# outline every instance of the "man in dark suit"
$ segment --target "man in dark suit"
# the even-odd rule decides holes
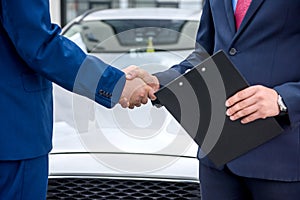
[[[300,19],[300,1],[290,0],[207,0],[204,6],[196,41],[196,50],[182,62],[166,71],[158,73],[152,76],[141,70],[132,69],[131,77],[140,76],[153,85],[162,86],[202,61],[206,52],[210,55],[221,49],[226,51],[231,60],[251,85],[250,87],[237,93],[226,101],[227,110],[226,114],[233,120],[239,120],[243,123],[249,123],[254,120],[275,116],[285,130],[281,135],[241,156],[220,168],[216,168],[207,158],[200,159],[200,177],[203,200],[236,199],[300,199],[300,90],[300,65],[298,61],[300,49],[300,27],[297,23]]]
[[[142,103],[147,101],[147,93],[153,90],[140,79],[126,81],[124,72],[117,69],[103,62],[97,58],[86,54],[75,44],[60,35],[60,29],[57,25],[51,24],[49,10],[49,0],[0,0],[0,7],[0,114],[1,118],[0,133],[0,200],[17,200],[22,199],[35,200],[46,199],[46,194],[48,171],[48,154],[52,147],[51,141],[52,137],[52,81],[69,90],[85,96],[106,107],[110,108],[119,102],[125,107],[132,106],[138,106]]]

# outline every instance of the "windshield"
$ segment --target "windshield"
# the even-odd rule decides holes
[[[80,23],[74,24],[66,31],[64,35],[70,38],[80,35],[80,38],[87,52],[100,53],[106,53],[140,51],[146,51],[150,49],[157,51],[159,50],[164,51],[185,50],[194,48],[194,40],[198,26],[198,21],[172,20],[135,20],[129,19],[127,20],[113,20],[83,21]]]

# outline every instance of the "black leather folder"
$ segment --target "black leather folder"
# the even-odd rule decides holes
[[[156,104],[163,106],[168,110],[200,147],[203,157],[207,156],[216,166],[220,166],[232,160],[278,135],[282,132],[282,129],[274,117],[259,120],[246,124],[241,124],[240,120],[232,121],[225,115],[226,111],[225,100],[237,92],[249,86],[248,84],[223,51],[219,51],[212,56],[208,58],[192,69],[174,80],[156,92],[157,100]]]

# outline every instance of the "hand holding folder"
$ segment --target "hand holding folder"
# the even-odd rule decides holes
[[[281,133],[282,129],[273,117],[262,120],[257,120],[251,123],[246,124],[242,124],[238,121],[231,121],[225,114],[226,110],[225,103],[226,99],[242,89],[249,87],[247,83],[231,62],[223,51],[219,51],[186,73],[182,75],[167,85],[156,92],[159,104],[166,107],[167,109],[182,126],[186,131],[195,141],[199,146],[202,151],[206,155],[218,166],[222,165],[271,139]]]

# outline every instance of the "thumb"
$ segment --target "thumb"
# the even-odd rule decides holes
[[[126,78],[127,80],[131,80],[137,77],[138,77],[139,74],[138,74],[136,70],[132,70],[132,71],[126,73]]]
[[[155,95],[155,91],[151,88],[149,91],[148,95],[149,97],[153,102],[154,99],[155,101],[157,97]]]
[[[121,70],[126,74],[126,79],[129,80],[131,80],[138,76],[137,72],[135,72],[138,68],[137,66],[133,65],[130,66],[126,68]]]
[[[126,75],[126,79],[129,80],[130,80],[134,79],[133,75],[131,73],[127,73]]]

